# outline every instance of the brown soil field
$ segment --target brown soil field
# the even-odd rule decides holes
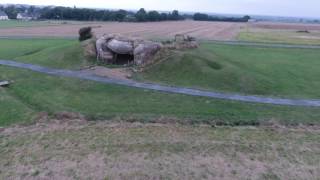
[[[135,23],[104,22],[94,22],[70,23],[55,25],[41,26],[19,27],[8,28],[0,29],[0,36],[5,37],[78,37],[78,31],[81,27],[88,26],[93,27],[93,31],[98,37],[104,34],[116,33],[129,36],[153,39],[169,39],[173,38],[175,34],[187,34],[195,37],[201,40],[233,40],[237,39],[238,34],[248,28],[252,29],[256,29],[264,31],[273,30],[283,30],[296,31],[301,30],[316,31],[320,31],[320,25],[314,24],[283,23],[264,22],[250,23],[249,24],[243,23],[219,22],[184,21],[175,21],[159,22]]]
[[[78,37],[78,31],[81,27],[88,26],[92,26],[96,35],[100,36],[104,34],[117,33],[130,36],[148,38],[162,38],[166,39],[169,38],[173,38],[175,34],[186,34],[197,37],[199,39],[205,39],[212,40],[210,39],[223,40],[230,40],[234,39],[242,27],[246,27],[244,23],[213,22],[181,21],[176,22],[159,22],[137,23],[128,23],[108,22],[81,24],[65,24],[54,26],[28,27],[18,27],[12,28],[0,29],[0,36],[35,37]]]

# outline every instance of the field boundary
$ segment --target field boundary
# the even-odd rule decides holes
[[[220,40],[201,40],[200,38],[199,42],[208,42],[218,44],[226,45],[243,46],[255,47],[272,48],[277,48],[302,49],[320,49],[320,45],[315,45],[295,44],[275,43],[260,42],[240,41]],[[78,36],[66,36],[62,37],[58,36],[0,36],[0,39],[10,40],[11,39],[15,40],[20,39],[18,40],[24,39],[28,40],[29,39],[60,39],[77,40]]]
[[[262,43],[258,42],[240,41],[229,41],[211,40],[207,40],[203,42],[210,42],[218,44],[229,45],[249,46],[256,47],[274,48],[288,48],[308,49],[320,49],[320,45],[306,45],[300,44],[302,45],[294,44],[274,43]]]
[[[152,90],[170,93],[181,94],[195,96],[206,97],[218,99],[237,101],[243,102],[256,103],[268,104],[279,105],[298,106],[311,107],[320,107],[320,100],[294,99],[290,99],[276,98],[257,96],[222,93],[210,91],[206,91],[188,88],[171,86],[166,86],[157,84],[149,83],[142,83],[134,81],[128,80],[122,80],[103,77],[98,76],[87,73],[76,71],[61,69],[55,69],[31,64],[21,63],[9,60],[0,60],[0,65],[3,65],[16,68],[25,69],[50,75],[75,78],[84,80],[88,80],[108,84],[112,84],[131,87]]]

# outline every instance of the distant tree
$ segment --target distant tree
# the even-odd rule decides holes
[[[120,22],[124,21],[124,20],[127,15],[127,11],[123,10],[119,10],[113,13],[115,14],[113,16],[115,21],[119,21]]]
[[[209,20],[209,15],[207,14],[199,13],[195,13],[193,17],[194,20],[201,21],[205,21]]]
[[[238,17],[230,17],[214,16],[210,16],[207,14],[199,13],[195,13],[193,17],[194,20],[197,21],[219,21],[236,22],[248,22],[250,18],[250,16]]]
[[[165,21],[168,20],[168,14],[166,13],[161,13],[160,16],[161,21]]]
[[[105,21],[109,21],[111,18],[111,13],[108,11],[104,11],[102,16],[101,20]]]
[[[144,8],[141,8],[135,15],[136,18],[138,22],[143,22],[147,21],[147,17],[148,19],[147,14],[147,13]]]
[[[115,11],[103,10],[98,10],[82,8],[71,7],[45,7],[38,10],[42,19],[53,19],[68,20],[91,21],[95,20],[96,21],[116,21],[123,22],[121,21],[137,22],[156,21],[177,20],[181,20],[185,18],[180,15],[178,11],[176,10],[169,14],[165,13],[160,13],[156,11],[152,11],[148,12],[142,8],[136,13],[128,11],[122,10]]]
[[[35,6],[30,6],[27,11],[29,12],[27,13],[31,13],[31,14],[35,12]]]
[[[252,18],[248,15],[247,15],[243,17],[243,20],[247,22]]]
[[[15,6],[13,5],[6,7],[4,10],[7,15],[8,15],[9,19],[16,19],[18,13],[19,13]]]
[[[148,13],[147,17],[148,21],[160,21],[161,19],[161,15],[156,11],[152,11],[148,12]]]
[[[180,20],[181,18],[180,14],[179,16],[179,11],[178,10],[174,10],[171,15],[170,18],[170,20]]]

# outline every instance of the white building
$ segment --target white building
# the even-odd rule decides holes
[[[27,13],[18,13],[17,15],[17,19],[20,20],[26,20],[26,21],[35,19],[33,16]]]
[[[0,11],[0,20],[8,20],[9,19],[6,13],[2,11]]]

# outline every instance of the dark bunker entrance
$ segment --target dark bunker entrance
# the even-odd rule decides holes
[[[134,56],[130,54],[115,54],[114,57],[114,64],[119,65],[128,65],[132,64],[134,60]]]

